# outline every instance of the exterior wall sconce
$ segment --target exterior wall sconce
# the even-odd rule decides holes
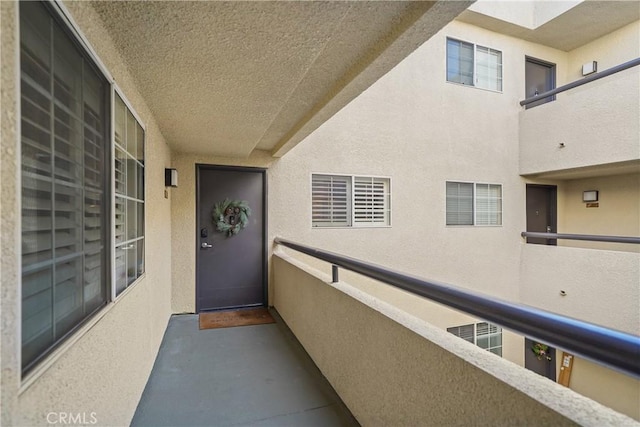
[[[178,174],[176,169],[172,168],[165,168],[165,187],[177,187],[178,185]]]
[[[594,61],[583,64],[582,69],[582,75],[584,76],[597,72],[597,61]]]
[[[599,197],[598,191],[596,190],[589,190],[587,191],[583,191],[583,202],[597,202]]]

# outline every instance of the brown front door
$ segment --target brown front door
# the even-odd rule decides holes
[[[527,227],[526,231],[531,232],[544,232],[557,233],[557,216],[556,212],[557,186],[527,184],[526,189],[526,217]],[[527,238],[527,243],[550,245],[556,245],[556,239],[534,238]]]
[[[265,196],[266,178],[264,169],[208,166],[199,164],[197,168],[196,289],[196,312],[234,308],[266,305],[266,228],[265,217],[266,201]],[[228,204],[227,212],[223,212],[223,222],[218,224],[220,217],[214,217],[215,206],[220,205],[226,200],[237,203]],[[251,214],[243,218],[244,207],[249,207]],[[234,226],[241,227],[236,234],[231,231]],[[224,231],[217,230],[221,224]]]

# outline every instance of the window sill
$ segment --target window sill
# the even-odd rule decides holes
[[[496,90],[485,88],[480,87],[473,85],[469,85],[461,83],[454,82],[447,80],[446,79],[446,83],[461,87],[466,87],[484,91],[500,94],[504,93],[503,90]]]
[[[353,229],[357,230],[368,229],[387,229],[392,228],[392,225],[361,225],[359,226],[327,226],[313,227],[312,225],[311,229],[315,230],[324,229]]]

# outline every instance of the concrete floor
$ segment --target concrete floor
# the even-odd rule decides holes
[[[133,426],[359,426],[356,421],[285,324],[274,314],[277,324],[205,330],[198,330],[198,315],[176,315],[171,317],[153,369],[132,421]]]

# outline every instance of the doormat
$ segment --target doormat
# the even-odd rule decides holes
[[[199,314],[199,330],[212,329],[265,324],[274,323],[276,322],[266,308],[258,308],[254,309],[245,309],[229,311],[224,311],[204,313]]]

